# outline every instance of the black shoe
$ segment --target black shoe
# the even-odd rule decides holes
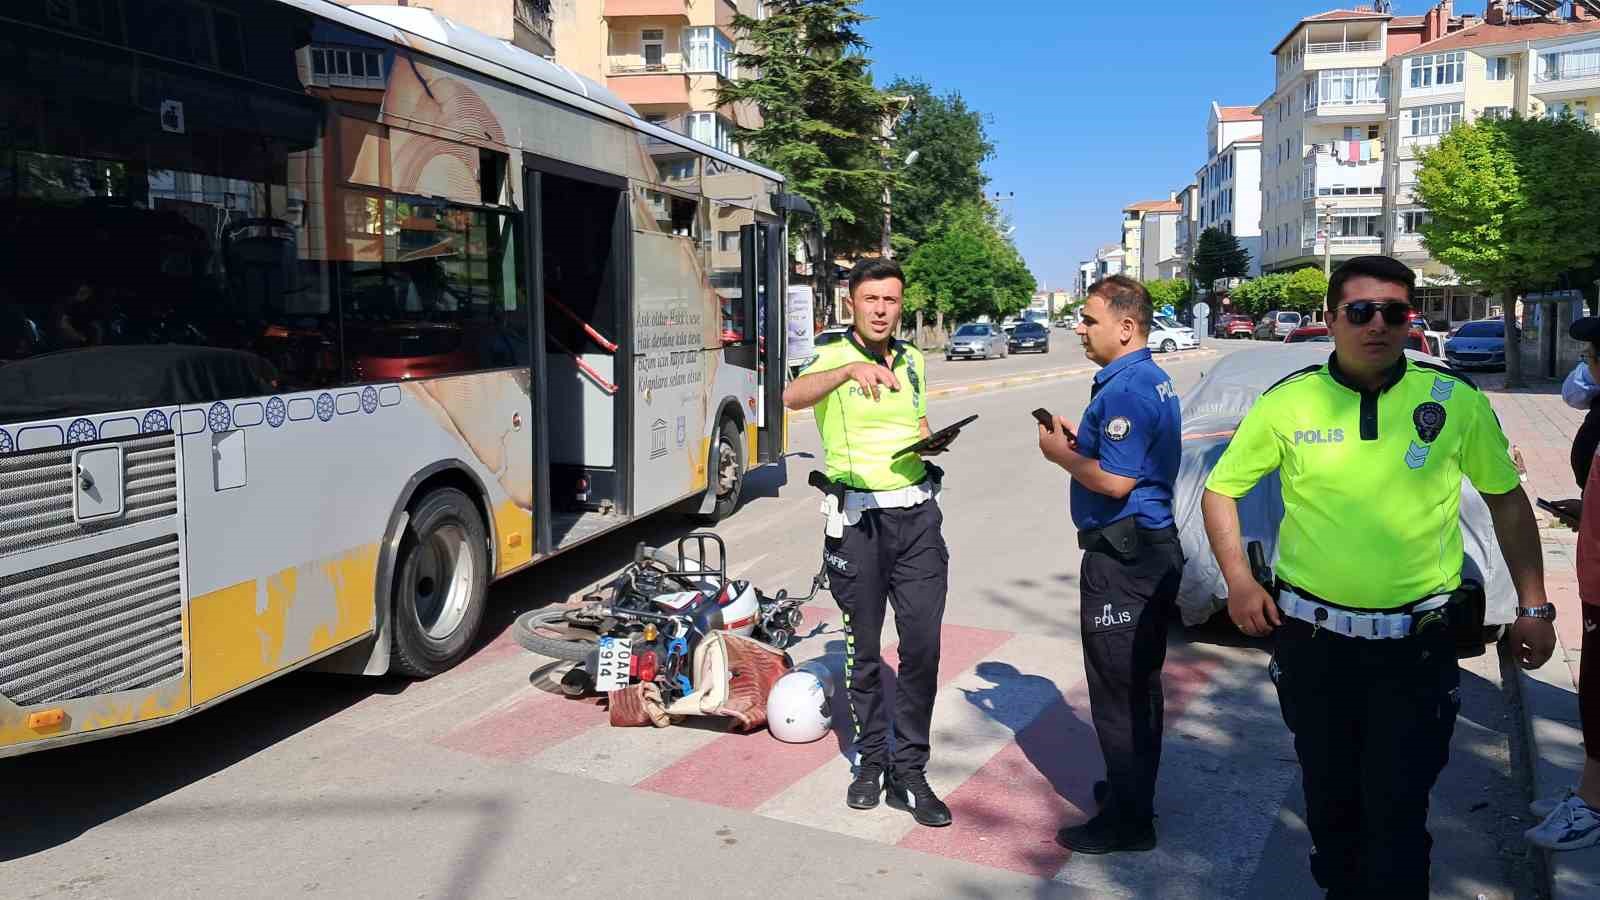
[[[875,765],[862,765],[857,768],[855,777],[847,790],[847,806],[856,809],[871,809],[877,807],[884,788],[883,767]]]
[[[941,827],[951,825],[952,815],[950,809],[934,792],[928,783],[924,772],[919,770],[900,774],[890,773],[886,794],[886,802],[890,807],[904,811],[910,811],[918,824],[930,827]]]
[[[1127,823],[1102,813],[1085,823],[1060,829],[1056,835],[1057,843],[1075,852],[1094,855],[1128,851],[1146,851],[1154,849],[1157,842],[1153,822]]]

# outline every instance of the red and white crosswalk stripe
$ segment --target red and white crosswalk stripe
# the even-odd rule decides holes
[[[907,815],[886,808],[864,813],[842,805],[850,770],[847,740],[831,737],[805,746],[781,744],[765,733],[736,734],[700,727],[612,729],[602,705],[524,686],[476,716],[432,738],[432,743],[477,757],[581,776],[692,800],[1047,879],[1059,878],[1071,855],[1052,841],[1057,827],[1092,815],[1091,786],[1103,771],[1090,717],[1081,653],[1075,642],[948,623],[943,630],[938,694],[933,721],[930,780],[952,807],[956,823],[947,829],[919,829]],[[1168,723],[1181,716],[1191,700],[1204,691],[1218,659],[1174,653],[1164,670]],[[843,649],[840,616],[830,603],[806,607],[805,640],[791,652],[799,660]],[[493,653],[471,677],[520,669],[513,654]],[[897,664],[895,645],[883,651],[888,663]]]

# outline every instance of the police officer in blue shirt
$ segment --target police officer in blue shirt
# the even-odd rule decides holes
[[[1076,432],[1069,421],[1056,415],[1051,427],[1040,424],[1040,452],[1070,474],[1070,507],[1083,555],[1080,574],[1081,633],[1092,716],[1105,761],[1107,779],[1094,787],[1101,811],[1086,823],[1060,829],[1056,841],[1075,852],[1092,854],[1151,849],[1156,845],[1153,805],[1162,738],[1163,702],[1161,679],[1169,620],[1174,609],[1184,563],[1172,511],[1173,487],[1179,468],[1181,441],[1180,404],[1170,378],[1153,360],[1146,346],[1153,316],[1151,297],[1137,280],[1113,275],[1090,286],[1077,331],[1088,357],[1103,368],[1094,378],[1090,403]]]

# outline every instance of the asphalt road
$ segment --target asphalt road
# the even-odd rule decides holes
[[[510,643],[504,628],[519,611],[568,598],[614,573],[639,541],[666,543],[689,530],[681,520],[664,515],[607,536],[496,587],[484,645],[463,667],[427,683],[294,674],[172,727],[0,763],[0,895],[8,897],[599,897],[649,892],[652,897],[806,897],[864,893],[879,897],[1315,897],[1304,862],[1309,849],[1292,747],[1265,674],[1266,650],[1221,627],[1174,633],[1166,673],[1168,720],[1158,804],[1160,847],[1150,854],[1073,858],[1050,840],[1059,824],[1084,818],[1101,764],[1089,720],[1077,625],[1077,560],[1061,472],[1039,458],[1030,410],[1041,405],[1075,419],[1088,398],[1088,373],[1003,390],[936,396],[929,412],[935,423],[981,415],[942,462],[949,474],[944,504],[952,574],[929,777],[955,808],[955,827],[927,831],[894,810],[850,811],[841,802],[849,766],[833,739],[799,747],[704,726],[613,730],[595,704],[567,701],[547,690],[551,666]],[[1492,656],[1469,664],[1452,762],[1434,796],[1435,897],[1533,897],[1534,871],[1517,835],[1526,791],[1512,769],[1511,719]],[[791,429],[796,457],[753,478],[745,507],[721,527],[735,572],[771,590],[804,587],[820,561],[816,496],[804,483],[818,450],[814,427],[803,417]],[[929,366],[934,391],[978,376],[1007,377],[1082,365],[1081,351],[1062,342],[1051,355]],[[839,617],[826,595],[811,605],[797,658],[842,655]],[[1185,392],[1217,357],[1210,353],[1160,358]],[[1222,352],[1271,352],[1271,348],[1222,343]]]

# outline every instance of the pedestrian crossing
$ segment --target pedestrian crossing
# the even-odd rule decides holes
[[[602,703],[569,699],[551,690],[547,660],[487,647],[473,667],[424,684],[435,696],[374,697],[372,703],[393,706],[395,730],[469,696],[478,712],[425,738],[436,746],[498,764],[574,775],[658,795],[703,803],[988,867],[1082,886],[1107,896],[1134,895],[1160,871],[1205,888],[1192,896],[1223,896],[1245,883],[1293,779],[1293,764],[1279,763],[1267,774],[1250,776],[1242,799],[1238,772],[1227,772],[1196,739],[1235,741],[1251,731],[1280,735],[1266,753],[1293,760],[1280,724],[1236,721],[1241,714],[1257,716],[1262,697],[1234,703],[1228,692],[1260,692],[1259,656],[1228,648],[1176,645],[1165,668],[1167,740],[1158,808],[1163,846],[1138,858],[1075,858],[1052,841],[1055,830],[1093,815],[1092,786],[1103,771],[1092,724],[1080,648],[1074,641],[951,623],[944,625],[929,779],[953,809],[955,825],[942,829],[919,828],[908,815],[883,806],[871,811],[849,810],[841,799],[850,775],[847,708],[836,690],[835,735],[809,745],[783,745],[764,731],[734,735],[713,719],[665,728],[612,728]],[[843,631],[839,613],[829,603],[808,605],[802,641],[790,650],[797,662],[822,657],[842,677]],[[1181,786],[1197,780],[1227,798],[1223,808],[1250,805],[1257,823],[1216,828],[1217,797],[1200,798]],[[1194,853],[1235,856],[1239,865],[1195,876]],[[1179,797],[1210,814],[1188,818],[1169,806]],[[351,710],[352,715],[385,717],[381,710]],[[896,644],[887,645],[884,657],[896,665]],[[464,679],[475,686],[444,687]],[[1181,834],[1170,826],[1184,817]]]

